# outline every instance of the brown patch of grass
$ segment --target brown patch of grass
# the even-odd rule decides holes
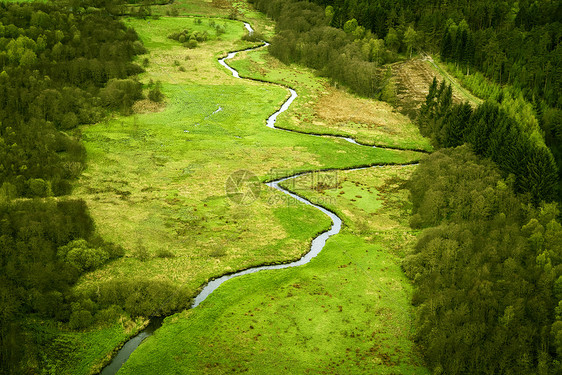
[[[446,79],[440,74],[426,61],[419,59],[414,59],[392,65],[393,71],[397,86],[398,110],[409,115],[414,115],[420,107],[429,92],[429,87],[435,77],[440,81]],[[453,87],[453,102],[458,103],[466,100],[462,93],[455,87]]]
[[[315,107],[316,115],[321,119],[328,121],[330,124],[351,122],[375,126],[394,126],[402,124],[404,120],[400,115],[392,112],[392,108],[388,103],[361,98],[331,87],[326,87],[327,94],[320,98]]]
[[[163,111],[166,105],[164,102],[159,103],[151,101],[152,100],[147,99],[143,99],[134,103],[132,108],[134,113],[138,114],[155,112],[159,112]]]

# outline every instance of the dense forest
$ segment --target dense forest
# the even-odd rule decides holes
[[[543,140],[527,127],[516,121],[495,102],[486,102],[474,110],[468,103],[453,104],[451,86],[446,86],[444,81],[439,86],[435,78],[430,87],[426,102],[422,105],[418,120],[422,134],[431,138],[435,147],[440,148],[454,147],[469,143],[476,154],[489,158],[496,163],[503,172],[514,177],[514,188],[516,192],[530,195],[535,205],[543,201],[550,202],[557,198],[558,180],[557,166],[551,152],[544,144]]]
[[[478,80],[479,96],[502,103],[508,91],[516,102],[520,97],[532,104],[535,120],[525,119],[529,122],[539,122],[546,144],[550,148],[560,171],[562,167],[562,3],[558,1],[534,0],[492,2],[479,0],[469,2],[416,0],[412,1],[398,0],[375,1],[371,0],[313,0],[313,2],[326,7],[326,14],[330,14],[331,25],[344,29],[351,24],[358,24],[369,30],[378,38],[384,39],[388,47],[393,47],[404,53],[413,48],[440,54],[441,59],[452,63],[465,74],[478,73],[473,77]],[[480,73],[487,79],[500,85],[510,85],[512,89],[506,91],[485,83],[485,79],[478,79]]]
[[[562,227],[556,218],[559,214],[555,204],[544,204],[536,208],[529,204],[525,197],[515,194],[511,181],[503,179],[497,166],[489,160],[478,157],[466,145],[437,151],[421,163],[410,182],[414,211],[412,226],[426,228],[421,235],[412,254],[404,260],[403,266],[407,275],[412,278],[415,288],[413,303],[416,307],[416,339],[425,356],[428,366],[437,374],[552,374],[561,372],[562,338],[560,301],[562,297]]]
[[[44,345],[53,346],[52,338],[34,331],[32,322],[36,319],[58,322],[68,329],[79,329],[95,324],[107,324],[125,311],[131,315],[147,314],[155,308],[138,303],[138,293],[161,295],[161,289],[172,287],[131,281],[117,285],[107,285],[103,293],[75,295],[71,288],[81,275],[123,255],[123,249],[99,238],[84,202],[70,198],[71,181],[79,175],[85,164],[85,151],[80,142],[77,125],[97,122],[113,110],[129,113],[131,104],[142,95],[142,85],[132,77],[143,69],[132,63],[132,57],[145,51],[134,30],[126,27],[106,10],[104,2],[81,2],[73,7],[51,3],[0,3],[0,358],[0,373],[25,373],[32,367],[46,368]]]

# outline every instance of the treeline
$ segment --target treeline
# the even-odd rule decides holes
[[[421,107],[418,121],[422,134],[431,138],[435,148],[455,147],[468,142],[476,154],[489,158],[497,164],[504,174],[514,176],[514,188],[517,193],[529,193],[535,205],[543,201],[549,202],[557,199],[559,183],[557,166],[550,150],[545,146],[538,129],[531,129],[516,121],[495,102],[486,102],[474,110],[468,103],[452,104],[452,88],[443,81],[439,86],[435,78],[430,86],[426,101]]]
[[[89,1],[67,6],[61,3],[0,3],[0,359],[0,373],[31,373],[33,368],[43,368],[48,359],[42,347],[52,340],[33,330],[34,321],[56,322],[59,327],[81,329],[126,312],[137,314],[141,305],[129,310],[124,294],[134,295],[134,288],[121,287],[123,299],[99,300],[88,295],[75,295],[72,288],[81,275],[123,255],[123,249],[105,242],[95,234],[95,229],[84,202],[67,198],[51,198],[70,194],[71,182],[84,169],[85,151],[79,140],[78,125],[96,122],[112,110],[130,111],[131,104],[142,95],[142,85],[130,77],[143,70],[132,62],[132,57],[145,51],[134,30],[127,28],[107,10],[116,3]]]
[[[396,58],[396,54],[387,49],[384,40],[376,38],[372,33],[356,23],[351,23],[343,30],[329,26],[332,15],[326,12],[322,7],[306,1],[282,0],[251,0],[255,7],[277,21],[276,26],[276,33],[269,48],[270,53],[285,63],[299,63],[315,69],[322,75],[330,78],[334,81],[347,86],[357,93],[370,97],[379,97],[388,81],[385,71],[380,69],[383,64],[391,62]]]
[[[541,98],[550,106],[562,108],[562,47],[560,43],[562,36],[562,3],[545,0],[533,0],[493,2],[481,0],[466,2],[438,2],[427,0],[388,0],[382,1],[358,0],[353,2],[341,0],[312,0],[317,4],[328,7],[333,14],[331,25],[344,29],[346,23],[353,19],[382,39],[391,33],[397,36],[403,50],[407,48],[405,41],[408,28],[412,25],[418,35],[417,46],[441,52],[442,57],[471,65],[499,83],[509,83],[526,92],[528,99]]]
[[[562,180],[562,24],[562,1],[534,0],[492,2],[481,0],[466,2],[438,2],[427,0],[388,0],[382,1],[358,0],[353,2],[341,0],[312,0],[317,4],[325,6],[331,16],[331,25],[342,29],[351,22],[356,22],[402,52],[417,48],[440,53],[442,60],[452,63],[465,74],[481,72],[485,77],[476,77],[480,97],[500,102],[507,95],[485,81],[489,80],[500,85],[511,85],[510,95],[520,107],[519,97],[534,105],[533,112],[543,132],[546,144],[550,148],[560,170],[559,179]],[[467,76],[466,80],[475,81]]]
[[[131,62],[133,56],[145,51],[135,32],[101,10],[80,13],[71,12],[62,6],[44,3],[1,3],[0,9],[0,184],[5,195],[30,197],[68,194],[70,190],[70,181],[80,173],[84,160],[84,150],[77,140],[67,133],[78,125],[96,122],[112,107],[127,111],[133,101],[141,95],[141,84],[127,77],[143,71],[140,67]]]
[[[436,374],[554,374],[562,371],[562,270],[562,227],[556,218],[559,214],[555,204],[543,205],[536,209],[522,196],[515,194],[511,182],[503,179],[496,165],[475,155],[467,145],[440,150],[422,161],[409,183],[413,204],[412,227],[424,228],[412,254],[403,261],[403,268],[414,284],[413,304],[415,305],[416,327],[415,339],[425,356],[429,368]]]
[[[95,235],[93,222],[88,213],[84,202],[79,200],[54,201],[19,200],[0,204],[0,309],[0,350],[2,357],[0,364],[0,373],[12,374],[25,372],[20,363],[24,357],[27,362],[35,362],[40,359],[40,350],[35,337],[25,330],[25,317],[32,313],[41,318],[68,322],[73,327],[81,327],[83,322],[92,323],[92,315],[86,316],[72,306],[79,302],[70,290],[82,273],[95,269],[112,259],[122,256],[124,251],[116,246],[106,243]]]

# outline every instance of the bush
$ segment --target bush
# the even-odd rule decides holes
[[[93,321],[93,317],[90,311],[84,310],[73,311],[70,317],[69,325],[71,329],[82,329],[90,326]]]
[[[142,98],[142,86],[140,82],[130,79],[111,79],[108,83],[100,92],[100,97],[104,106],[114,108],[130,107],[134,101]]]
[[[143,262],[148,260],[149,258],[150,260],[150,254],[148,250],[144,245],[139,243],[134,253],[134,257]]]
[[[110,258],[108,253],[102,249],[98,248],[91,248],[89,244],[83,239],[75,240],[66,245],[59,248],[57,255],[59,258],[77,268],[80,272],[93,270],[104,264]]]
[[[168,249],[159,249],[157,253],[157,257],[162,258],[174,258],[175,256],[175,254],[171,251]]]
[[[29,191],[29,195],[33,197],[47,197],[52,195],[52,193],[51,188],[49,183],[42,179],[30,179],[28,182]]]
[[[154,102],[160,102],[163,100],[164,96],[161,90],[161,83],[159,80],[154,86],[154,87],[150,89],[148,96],[149,99]]]

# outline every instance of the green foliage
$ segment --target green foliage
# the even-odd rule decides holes
[[[276,20],[277,32],[270,45],[269,52],[286,64],[299,63],[315,69],[322,75],[330,78],[335,82],[345,85],[358,94],[370,97],[379,97],[383,86],[382,82],[383,74],[377,68],[382,64],[393,61],[393,54],[386,50],[382,41],[359,25],[356,19],[351,19],[346,22],[343,30],[328,26],[330,12],[308,2],[301,1],[277,0],[273,2],[262,0],[257,0],[253,2],[256,7]]]
[[[164,95],[162,92],[162,85],[160,81],[157,81],[154,86],[149,91],[148,97],[151,101],[160,103],[164,99]]]
[[[468,142],[476,154],[487,157],[496,162],[505,175],[512,174],[515,178],[514,189],[520,193],[528,193],[535,204],[545,201],[549,202],[556,199],[558,186],[558,172],[555,160],[549,149],[545,147],[540,137],[536,138],[529,128],[517,122],[497,104],[492,102],[486,102],[473,111],[467,103],[452,105],[452,89],[443,82],[438,87],[435,78],[430,87],[426,102],[422,105],[419,118],[420,130],[424,135],[431,137],[435,147],[454,147]]]
[[[135,258],[136,258],[142,262],[144,262],[150,259],[150,254],[147,248],[143,244],[139,242],[134,252],[134,254]]]
[[[12,358],[8,361],[2,361],[0,369],[17,368],[19,359],[19,347],[23,343],[12,340],[24,334],[21,325],[21,316],[27,314],[37,314],[43,318],[49,318],[65,321],[71,318],[71,327],[82,328],[91,320],[82,310],[94,311],[90,303],[80,303],[81,309],[70,308],[70,302],[75,299],[70,289],[83,271],[90,270],[111,258],[122,255],[122,250],[113,245],[107,244],[93,236],[94,226],[83,201],[59,201],[15,200],[8,203],[0,203],[0,246],[2,253],[0,260],[0,346],[4,358]],[[25,348],[32,356],[35,351],[35,344],[25,342]]]
[[[512,374],[555,373],[562,353],[560,343],[559,299],[560,279],[562,272],[562,227],[556,220],[558,211],[555,205],[545,205],[537,209],[530,208],[501,177],[496,166],[475,156],[465,145],[459,148],[442,150],[423,160],[410,181],[416,225],[426,227],[418,241],[415,250],[403,261],[403,268],[414,283],[413,303],[416,307],[416,339],[424,353],[428,364],[435,373],[460,374],[508,373]]]
[[[58,249],[57,256],[61,259],[77,268],[80,272],[93,270],[104,264],[111,256],[104,250],[100,248],[92,248],[85,239],[79,239],[73,241]]]
[[[539,124],[558,167],[558,200],[562,202],[562,121],[555,121],[545,112],[562,113],[562,25],[562,6],[560,2],[523,0],[512,0],[501,2],[477,1],[448,3],[439,7],[427,0],[373,2],[369,0],[346,2],[331,0],[313,0],[318,4],[326,6],[326,11],[333,26],[343,28],[346,21],[352,18],[379,37],[385,39],[388,48],[396,52],[406,46],[410,51],[410,38],[406,38],[410,25],[417,31],[419,47],[433,52],[440,52],[441,60],[449,62],[449,68],[457,73],[457,78],[476,95],[487,100],[498,101],[503,110],[523,126],[527,126],[538,132]]]
[[[142,98],[142,84],[136,80],[128,79],[113,79],[108,82],[106,87],[100,90],[100,97],[103,104],[108,107],[116,109],[122,108],[126,112],[136,100]]]
[[[184,46],[191,49],[197,47],[198,42],[203,42],[208,40],[209,36],[207,31],[200,32],[198,31],[192,31],[185,29],[180,32],[175,32],[169,35],[168,38],[180,42]],[[224,33],[224,27],[217,25],[215,25],[216,30],[218,35],[218,28],[222,28],[222,33]]]
[[[126,78],[143,70],[131,63],[133,55],[145,52],[135,32],[118,21],[107,11],[88,7],[97,4],[87,1],[74,12],[64,4],[34,2],[25,4],[4,3],[0,8],[0,247],[0,347],[0,373],[27,373],[35,371],[24,366],[36,367],[44,364],[45,343],[40,335],[26,324],[29,316],[66,323],[72,328],[85,328],[94,322],[95,306],[73,295],[71,289],[82,273],[95,269],[109,260],[123,255],[123,249],[105,242],[94,236],[94,226],[83,201],[62,199],[22,200],[18,197],[48,197],[69,194],[71,189],[70,181],[81,173],[85,160],[85,150],[76,138],[70,135],[77,126],[100,120],[106,112],[102,105],[128,107],[139,96],[140,85]],[[45,370],[56,374],[61,368],[57,363]]]
[[[124,311],[132,316],[142,316],[146,317],[159,316],[165,316],[177,311],[187,308],[191,302],[191,298],[185,288],[180,288],[168,282],[140,278],[132,280],[114,280],[101,283],[97,286],[83,295],[82,299],[86,301],[92,301],[94,308],[89,311],[96,310],[96,318],[98,318],[97,314],[112,315],[120,314],[121,307]],[[84,306],[79,308],[84,310]]]
[[[131,62],[133,55],[145,52],[134,31],[126,27],[107,13],[83,10],[72,13],[65,5],[50,3],[6,3],[0,10],[0,99],[0,186],[7,182],[16,188],[15,196],[43,197],[68,194],[70,190],[69,183],[83,169],[84,153],[77,139],[67,135],[80,124],[92,123],[101,119],[106,111],[100,104],[121,108],[130,106],[137,95],[135,84],[119,88],[122,92],[117,93],[116,87],[102,88],[109,80],[111,85],[143,70]],[[59,129],[69,133],[64,134]]]

